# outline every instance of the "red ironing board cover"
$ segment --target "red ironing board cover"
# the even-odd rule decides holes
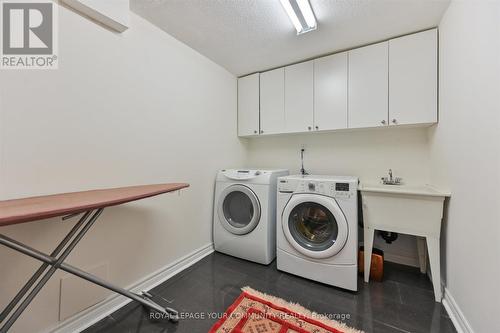
[[[105,207],[117,205],[169,192],[176,191],[188,187],[190,184],[182,183],[171,183],[165,184],[143,185],[117,188],[103,189],[85,191],[50,195],[0,201],[0,226],[22,223],[54,217],[67,215]]]

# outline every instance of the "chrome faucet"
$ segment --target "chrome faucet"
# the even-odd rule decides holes
[[[383,184],[386,185],[401,185],[402,183],[402,178],[400,177],[393,177],[393,174],[392,169],[389,169],[388,175],[390,176],[388,177],[382,177],[381,179]]]

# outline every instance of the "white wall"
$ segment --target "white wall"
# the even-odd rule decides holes
[[[380,129],[347,131],[327,133],[299,134],[248,139],[247,165],[257,167],[288,168],[292,174],[300,171],[300,147],[305,144],[305,169],[311,174],[344,175],[351,175],[358,176],[362,182],[378,182],[381,177],[386,175],[389,168],[393,169],[394,175],[402,177],[407,184],[424,184],[429,182],[429,162],[427,132],[425,128],[386,128]],[[414,237],[400,235],[399,239],[389,246],[380,238],[375,238],[376,246],[384,250],[387,259],[407,264],[417,265],[418,256]]]
[[[498,283],[500,272],[500,194],[499,189],[500,177],[500,1],[452,1],[439,27],[440,31],[440,124],[429,131],[432,182],[450,190],[452,195],[447,212],[447,219],[442,237],[445,281],[447,290],[452,296],[465,322],[475,332],[500,332],[498,317],[500,306],[500,293]]]
[[[0,76],[0,140],[2,151],[0,162],[0,196],[4,199],[40,194],[127,185],[181,181],[190,183],[191,187],[178,194],[165,195],[119,207],[106,209],[102,217],[79,245],[68,261],[84,269],[103,263],[109,263],[109,279],[122,286],[129,285],[194,250],[211,242],[213,182],[217,168],[240,167],[245,152],[236,134],[236,80],[233,75],[137,16],[131,13],[131,28],[123,34],[116,34],[63,7],[59,7],[60,60],[58,71],[1,71]],[[57,322],[58,316],[59,279],[62,274],[58,272],[15,325],[12,332],[37,332]],[[3,227],[0,232],[49,253],[74,223],[52,219],[42,222]],[[40,263],[0,246],[0,308],[4,306]]]
[[[391,168],[409,184],[431,183],[452,190],[443,237],[446,285],[475,332],[500,331],[495,315],[500,307],[496,281],[500,271],[499,189],[499,106],[500,39],[498,2],[456,2],[452,3],[440,26],[440,124],[428,130],[420,128],[351,131],[310,135],[302,134],[251,139],[241,144],[236,135],[236,79],[227,72],[132,13],[131,28],[125,34],[116,34],[60,6],[60,68],[55,71],[2,71],[0,77],[0,195],[1,199],[90,188],[175,181],[187,181],[192,185],[180,195],[166,195],[107,210],[70,258],[71,263],[84,269],[103,263],[109,264],[109,279],[123,286],[130,284],[186,254],[210,242],[214,175],[218,168],[246,166],[288,168],[295,174],[300,169],[299,150],[303,143],[306,147],[305,167],[312,174],[358,175],[362,181],[376,181]],[[57,323],[60,273],[57,273],[14,327],[13,332],[35,332]],[[3,233],[48,253],[73,223],[53,219],[40,223],[31,223],[1,228]],[[0,246],[0,307],[4,306],[39,263]],[[413,239],[404,237],[385,249],[387,253],[416,259]]]

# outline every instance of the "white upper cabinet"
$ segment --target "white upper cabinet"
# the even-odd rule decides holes
[[[345,52],[314,60],[314,130],[326,130],[343,129],[347,128],[348,124],[348,54]]]
[[[427,123],[437,123],[437,29],[426,31],[390,40],[389,45],[389,120],[391,125],[397,125]]]
[[[245,136],[258,135],[259,131],[259,74],[258,73],[243,77],[238,79],[238,136]]]
[[[355,128],[385,126],[388,121],[388,42],[380,43],[356,49],[349,51],[349,109],[348,120],[349,128]]]
[[[285,67],[285,132],[303,132],[312,130],[313,122],[313,61],[310,61]]]
[[[238,135],[243,136],[335,130],[349,128],[363,128],[402,125],[417,125],[426,126],[437,122],[438,33],[436,28],[375,44],[261,73],[238,79]]]
[[[260,128],[261,134],[276,134],[285,132],[285,115],[284,96],[285,92],[284,81],[284,68],[279,68],[271,71],[260,73]]]

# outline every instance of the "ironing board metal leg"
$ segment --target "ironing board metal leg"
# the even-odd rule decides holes
[[[100,215],[103,210],[102,208],[95,211],[95,212],[90,219],[77,234],[74,238],[64,250],[62,253],[51,266],[51,268],[46,272],[35,286],[7,320],[0,330],[0,333],[6,333],[9,329],[32,301],[38,293],[51,277],[55,272],[90,228]]]
[[[30,247],[10,238],[0,234],[0,244],[4,245],[14,250],[22,253],[31,257],[39,260],[49,265],[53,265],[55,263],[56,259],[45,254],[37,250]]]
[[[138,302],[163,314],[168,315],[177,316],[178,312],[170,308],[165,308],[159,305],[153,301],[142,295],[137,294],[120,287],[114,285],[98,277],[86,272],[79,269],[71,265],[63,263],[60,267],[60,269],[93,283],[127,297]]]
[[[85,221],[91,215],[91,211],[86,213],[54,251],[50,256],[26,245],[3,235],[0,235],[0,244],[4,245],[12,249],[41,261],[44,263],[18,294],[12,302],[12,308],[4,315],[7,316],[41,275],[39,271],[43,272],[47,267],[51,267],[38,283],[31,291],[21,304],[0,330],[0,333],[6,333],[9,329],[57,269],[60,269],[93,283],[129,298],[149,308],[165,315],[169,319],[176,322],[179,318],[178,312],[171,308],[161,306],[144,295],[137,294],[123,288],[114,285],[100,278],[71,265],[63,262],[102,212],[103,209],[99,209],[93,215],[83,228],[58,258],[54,254],[58,249],[57,253],[61,251],[68,242]]]
[[[175,319],[178,314],[176,310],[169,308],[164,308],[146,297],[129,291],[125,289],[114,285],[102,279],[69,264],[61,263],[58,268],[90,282],[120,294],[138,302],[158,312],[171,316]],[[34,258],[52,266],[56,263],[57,259],[56,259],[26,245],[2,235],[0,235],[0,243],[12,249]]]
[[[0,323],[6,318],[29,290],[47,268],[50,265],[47,263],[43,263],[33,275],[26,283],[11,301],[5,308],[0,315]],[[84,214],[71,230],[68,234],[59,244],[54,250],[51,254],[51,257],[56,257],[80,228],[87,219],[91,213],[90,211]]]

